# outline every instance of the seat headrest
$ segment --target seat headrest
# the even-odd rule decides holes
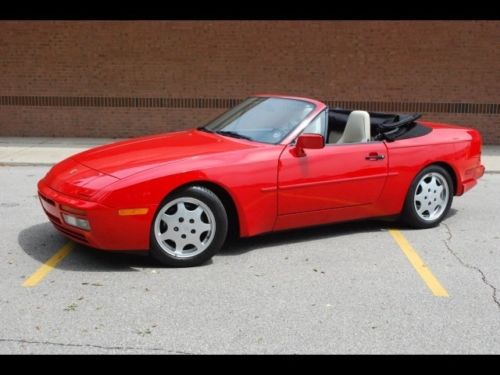
[[[370,127],[370,117],[368,112],[364,111],[357,110],[351,112],[348,118],[346,126],[344,132],[342,136],[337,143],[359,143],[366,142],[370,141],[371,136]]]

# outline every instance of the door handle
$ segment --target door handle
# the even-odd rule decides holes
[[[376,161],[377,160],[382,160],[386,157],[385,156],[384,154],[379,154],[374,152],[372,153],[365,157],[366,160]]]

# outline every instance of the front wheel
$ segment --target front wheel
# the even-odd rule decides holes
[[[212,257],[222,246],[226,238],[228,227],[227,213],[223,204],[217,196],[209,189],[199,186],[193,186],[181,190],[173,194],[163,201],[156,213],[152,225],[150,238],[151,244],[151,255],[165,265],[177,267],[186,267],[200,265]]]
[[[446,216],[451,206],[454,194],[453,187],[453,183],[449,173],[443,168],[437,165],[432,165],[422,170],[414,179],[407,194],[402,214],[402,219],[409,225],[415,228],[430,228],[438,225]]]

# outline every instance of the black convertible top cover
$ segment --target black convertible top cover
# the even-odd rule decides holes
[[[376,140],[382,140],[393,141],[397,139],[404,139],[422,136],[431,132],[432,129],[420,123],[415,122],[423,115],[421,113],[405,114],[394,114],[375,112],[368,112],[370,116],[370,121],[372,130],[372,134],[376,134],[374,138]],[[354,110],[339,108],[335,108],[330,110],[334,113],[334,118],[347,122],[348,115]]]

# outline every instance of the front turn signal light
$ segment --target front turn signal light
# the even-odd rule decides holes
[[[120,209],[118,210],[118,214],[121,216],[143,215],[144,215],[148,213],[148,208],[135,208],[133,209]]]

